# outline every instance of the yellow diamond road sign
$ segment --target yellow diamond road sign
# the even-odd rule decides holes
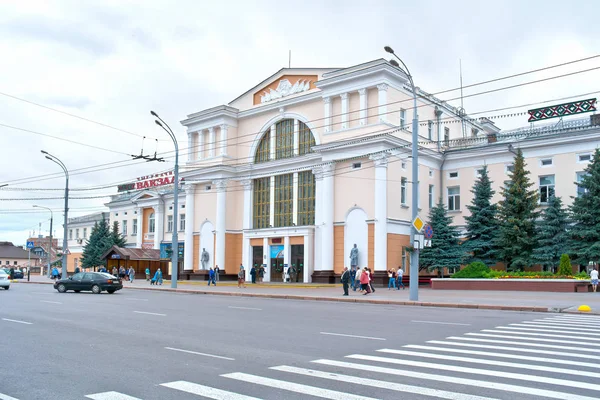
[[[425,225],[425,223],[418,215],[413,221],[413,225],[418,232],[421,232]]]

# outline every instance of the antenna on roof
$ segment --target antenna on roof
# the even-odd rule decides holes
[[[289,50],[288,66],[288,68],[291,68],[291,50]]]

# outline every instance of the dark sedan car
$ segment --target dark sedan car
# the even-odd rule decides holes
[[[72,290],[77,293],[81,291],[91,291],[96,294],[100,294],[102,291],[106,291],[110,294],[123,288],[121,280],[114,276],[107,273],[93,272],[79,272],[65,279],[60,279],[54,283],[54,287],[58,292],[63,293]]]
[[[21,270],[17,269],[14,269],[13,272],[13,279],[22,279],[24,278],[24,274]],[[7,267],[3,268],[6,274],[10,276],[10,268],[5,268]]]

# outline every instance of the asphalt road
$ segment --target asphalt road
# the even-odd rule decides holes
[[[9,291],[0,291],[0,333],[3,345],[0,351],[0,400],[79,400],[192,399],[207,398],[237,400],[264,399],[419,399],[440,398],[463,400],[502,399],[567,399],[588,400],[600,398],[600,317],[592,316],[356,304],[180,294],[151,291],[125,290],[113,294],[57,293],[50,285],[13,285]]]

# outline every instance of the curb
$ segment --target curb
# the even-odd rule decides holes
[[[371,299],[335,297],[314,297],[301,295],[285,294],[254,293],[232,292],[215,292],[203,290],[191,289],[185,289],[138,287],[131,287],[125,286],[124,289],[128,289],[144,291],[169,292],[205,295],[227,296],[238,297],[250,297],[272,299],[299,300],[310,301],[320,301],[369,304],[407,306],[468,309],[507,311],[528,312],[554,313],[586,315],[600,315],[600,312],[595,311],[591,312],[585,312],[562,310],[553,308],[532,306],[510,306],[478,304],[448,303],[444,303],[412,301],[402,301],[378,299],[371,300]],[[54,282],[32,282],[20,281],[19,283],[50,285]]]

